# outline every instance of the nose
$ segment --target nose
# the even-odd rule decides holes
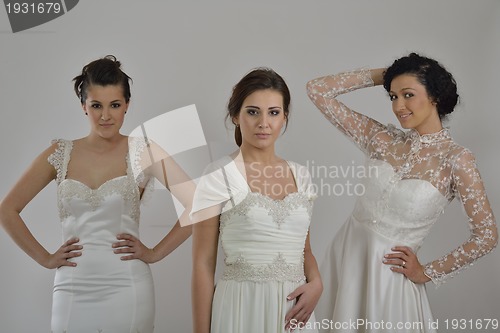
[[[396,111],[401,111],[405,109],[405,104],[403,99],[399,98],[393,101],[393,109]]]
[[[268,128],[269,126],[268,117],[264,112],[259,119],[258,126],[260,128]]]
[[[110,119],[110,113],[109,108],[105,107],[103,107],[101,115],[101,119],[104,121],[106,121]]]

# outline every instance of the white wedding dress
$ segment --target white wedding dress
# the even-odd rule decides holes
[[[298,192],[291,193],[281,200],[276,200],[259,193],[251,192],[245,178],[231,159],[227,157],[211,164],[198,184],[193,204],[193,214],[201,210],[219,204],[223,205],[220,221],[220,240],[224,254],[224,270],[216,286],[212,308],[211,333],[285,333],[285,315],[294,306],[294,301],[289,301],[285,298],[298,287],[307,282],[304,273],[304,247],[310,224],[314,196],[309,173],[305,167],[292,162],[287,162],[297,184]],[[296,332],[317,332],[316,329],[297,330]],[[309,321],[311,328],[315,320],[313,313]]]
[[[73,142],[65,140],[56,140],[59,148],[48,158],[57,171],[57,185],[58,203],[64,241],[76,236],[83,247],[81,256],[69,260],[77,263],[76,267],[63,266],[57,269],[55,276],[51,324],[53,333],[153,333],[155,306],[153,280],[149,265],[139,260],[121,261],[120,257],[124,254],[114,254],[111,245],[117,241],[116,236],[120,233],[127,233],[139,237],[140,194],[139,187],[145,180],[135,176],[141,175],[137,160],[145,146],[138,140],[129,140],[129,153],[126,158],[127,168],[126,175],[109,180],[96,189],[91,189],[79,181],[66,178],[67,167],[70,160]]]
[[[316,312],[320,321],[326,319],[329,324],[321,327],[328,332],[435,332],[431,324],[433,319],[424,284],[415,284],[403,275],[392,271],[383,262],[384,254],[395,252],[390,249],[395,246],[408,246],[416,253],[434,224],[447,206],[455,197],[459,198],[468,217],[471,235],[469,239],[452,252],[425,265],[425,271],[435,284],[442,283],[493,249],[497,241],[494,235],[495,221],[472,153],[454,142],[447,129],[431,134],[421,135],[415,130],[404,132],[391,125],[385,126],[370,118],[352,110],[338,100],[337,95],[373,85],[369,70],[359,70],[325,77],[311,81],[308,85],[309,96],[329,121],[346,135],[367,155],[366,176],[363,183],[365,192],[357,201],[353,212],[334,238],[321,269],[324,285],[324,291]]]

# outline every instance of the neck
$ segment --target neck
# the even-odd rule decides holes
[[[104,138],[98,135],[93,134],[91,133],[86,137],[84,138],[86,143],[90,146],[94,147],[98,150],[105,151],[109,149],[113,149],[123,141],[126,137],[126,136],[120,134],[112,137],[110,138]]]
[[[429,118],[418,126],[414,128],[420,135],[424,135],[429,134],[436,133],[442,130],[443,128],[441,120],[436,110]]]
[[[436,133],[442,130],[443,128],[440,122],[439,126],[429,126],[422,128],[415,128],[415,129],[420,135],[424,135]]]
[[[272,164],[276,162],[278,158],[275,154],[274,145],[271,146],[265,149],[261,149],[247,145],[243,143],[240,148],[241,153],[244,161],[248,163],[256,162],[266,164]]]

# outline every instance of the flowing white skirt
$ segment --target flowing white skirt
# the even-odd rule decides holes
[[[289,301],[285,298],[303,283],[271,281],[262,282],[248,281],[220,280],[217,284],[213,302],[212,315],[212,333],[285,333],[285,316],[295,303],[295,301]],[[315,333],[319,331],[313,328],[315,320],[314,313],[301,331],[297,325],[295,332],[300,332]]]
[[[390,266],[383,264],[383,256],[391,251],[393,246],[406,244],[397,244],[370,229],[352,217],[340,228],[320,267],[323,279],[324,291],[316,310],[317,318],[322,324],[320,332],[436,332],[432,327],[433,319],[424,284],[415,284],[403,275],[390,271]]]

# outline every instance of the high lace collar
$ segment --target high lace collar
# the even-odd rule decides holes
[[[413,142],[418,142],[427,144],[431,144],[440,142],[446,140],[451,139],[449,128],[443,128],[443,129],[439,131],[434,133],[424,134],[423,135],[419,134],[417,130],[413,129],[411,129],[409,135]]]

